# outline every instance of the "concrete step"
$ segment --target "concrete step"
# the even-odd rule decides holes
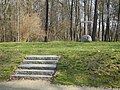
[[[52,64],[23,64],[19,65],[19,68],[56,68],[56,65]]]
[[[24,57],[26,58],[24,59],[59,59],[60,57],[61,56],[53,55],[28,55]]]
[[[16,70],[17,75],[18,73],[21,74],[41,74],[44,75],[42,74],[46,75],[50,75],[54,74],[55,71],[53,70],[39,70],[29,69],[31,70],[27,69],[20,69]]]
[[[18,74],[14,74],[16,75],[12,75],[11,77],[18,78],[52,78],[52,76],[50,75],[28,75]]]
[[[15,71],[15,74],[10,77],[17,78],[34,78],[32,79],[37,78],[52,78],[55,73],[56,65],[56,64],[60,58],[60,56],[54,55],[28,55],[24,58],[26,59],[22,62],[24,63],[18,66],[19,69]]]
[[[23,63],[57,63],[59,61],[57,60],[24,60]]]

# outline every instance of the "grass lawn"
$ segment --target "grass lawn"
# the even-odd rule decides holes
[[[120,42],[92,42],[88,43],[76,42],[59,42],[55,41],[57,42],[48,42],[46,43],[42,42],[22,43],[14,43],[12,42],[0,43],[0,81],[5,81],[10,78],[8,77],[12,74],[13,74],[19,64],[22,63],[23,59],[25,55],[38,54],[36,55],[46,54],[50,54],[61,55],[62,57],[58,64],[58,73],[56,77],[54,78],[52,82],[54,83],[68,85],[80,85],[80,86],[84,85],[88,86],[92,86],[99,87],[97,86],[106,87],[111,87],[120,88]]]

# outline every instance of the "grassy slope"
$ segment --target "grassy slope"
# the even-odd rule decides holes
[[[8,79],[10,75],[14,73],[14,71],[17,67],[22,61],[25,55],[36,54],[52,54],[61,55],[63,56],[58,64],[58,69],[59,73],[58,74],[53,80],[54,83],[57,83],[71,85],[82,85],[95,86],[116,87],[120,87],[120,42],[94,42],[90,43],[72,42],[51,42],[43,43],[45,42],[42,42],[38,43],[0,43],[0,81],[3,81]]]

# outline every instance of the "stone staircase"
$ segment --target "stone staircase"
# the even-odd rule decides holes
[[[54,75],[56,71],[56,64],[60,58],[60,56],[54,55],[29,55],[25,57],[25,61],[24,59],[22,64],[18,66],[18,68],[15,72],[15,74],[10,77],[14,78],[34,78],[32,79],[37,78],[52,78]]]

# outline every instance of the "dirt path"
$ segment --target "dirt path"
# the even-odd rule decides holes
[[[18,80],[20,81],[16,81],[4,82],[0,83],[0,90],[114,90],[112,89],[108,89],[96,88],[80,87],[74,86],[70,86],[56,85],[50,84],[50,82],[39,80],[31,81],[33,80]],[[120,90],[118,89],[114,89],[115,90]]]

